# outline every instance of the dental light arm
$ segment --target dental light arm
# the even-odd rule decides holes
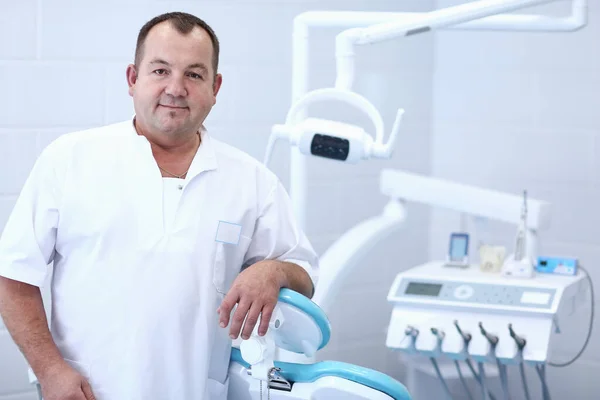
[[[325,88],[316,90],[307,94],[294,104],[288,113],[285,125],[274,125],[268,143],[264,161],[267,167],[271,157],[275,142],[280,139],[286,139],[292,147],[297,147],[304,155],[311,155],[353,163],[366,159],[377,158],[389,158],[392,154],[393,148],[397,138],[404,110],[398,110],[388,142],[383,143],[384,131],[384,124],[381,116],[373,104],[365,98],[354,92],[332,88]],[[314,118],[302,119],[311,103],[325,100],[335,100],[344,102],[357,108],[365,113],[371,120],[375,127],[375,139],[360,127],[340,122]]]
[[[390,21],[364,28],[353,28],[340,33],[336,38],[337,77],[335,87],[348,90],[352,88],[354,77],[354,46],[375,43],[402,37],[429,32],[435,29],[445,28],[483,19],[501,13],[505,13],[554,1],[555,0],[482,0],[479,1],[446,8],[426,13],[409,21]],[[578,7],[574,9],[574,14],[580,17],[585,14],[585,4],[578,0]],[[486,22],[480,22],[481,26],[486,26]]]
[[[345,233],[331,246],[327,250],[320,259],[320,272],[319,279],[313,299],[326,313],[329,311],[347,276],[351,275],[356,268],[365,260],[367,255],[382,239],[403,228],[403,222],[405,218],[405,212],[403,204],[397,200],[391,199],[384,209],[383,214],[369,219],[357,225]]]
[[[567,17],[553,17],[541,15],[524,14],[524,15],[511,14],[503,15],[496,15],[472,21],[458,25],[448,27],[449,29],[460,30],[503,30],[527,32],[572,32],[580,29],[587,25],[587,0],[573,0],[571,14]]]
[[[480,188],[479,187],[392,169],[383,169],[381,173],[381,192],[393,198],[403,199],[409,202],[415,202],[468,214],[475,215],[507,223],[518,224],[520,220],[523,201],[522,196],[510,194],[498,191]],[[529,198],[528,203],[527,225],[528,229],[537,231],[548,227],[550,223],[550,203]]]
[[[394,198],[402,199],[408,202],[422,203],[430,206],[437,207],[508,223],[520,224],[523,199],[519,196],[473,186],[396,170],[384,169],[381,174],[381,181],[382,193]],[[537,251],[537,231],[549,226],[551,208],[549,203],[533,199],[527,199],[527,225],[526,256],[535,260]]]

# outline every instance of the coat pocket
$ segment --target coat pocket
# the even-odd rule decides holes
[[[250,239],[244,236],[240,236],[238,244],[234,244],[216,241],[214,243],[213,274],[213,284],[217,292],[225,296],[240,272],[244,260],[244,256],[250,244]]]

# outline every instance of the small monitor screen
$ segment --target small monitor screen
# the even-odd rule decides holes
[[[462,259],[466,256],[467,252],[468,239],[464,236],[454,236],[452,239],[450,251],[450,258],[454,260],[458,260]]]
[[[442,288],[442,284],[435,284],[414,282],[410,282],[406,289],[405,294],[413,295],[417,295],[430,296],[434,297],[438,296]]]

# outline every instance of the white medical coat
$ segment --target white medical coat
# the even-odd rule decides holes
[[[228,336],[229,328],[219,329],[217,308],[242,267],[263,259],[275,259],[294,262],[306,269],[315,282],[317,267],[317,256],[303,233],[296,226],[287,194],[275,175],[251,157],[202,133],[202,143],[180,188],[181,194],[168,222],[164,220],[163,190],[174,185],[165,186],[147,139],[137,134],[131,121],[63,135],[47,147],[39,157],[21,193],[0,239],[0,275],[37,286],[44,285],[49,265],[53,260],[51,333],[64,359],[88,379],[98,400],[223,400],[227,398],[228,370],[231,342]]]

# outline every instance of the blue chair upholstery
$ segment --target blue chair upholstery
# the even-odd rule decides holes
[[[280,374],[290,382],[307,383],[313,382],[320,378],[330,376],[346,379],[379,391],[390,396],[396,400],[411,400],[411,397],[407,390],[401,383],[386,375],[377,371],[346,363],[331,361],[324,361],[313,364],[300,364],[276,361],[274,363],[276,367],[281,369]],[[231,361],[238,363],[246,368],[250,368],[250,364],[244,361],[239,349],[233,347],[231,357]]]
[[[309,383],[328,376],[346,379],[379,391],[397,400],[411,400],[410,395],[404,386],[399,382],[384,374],[377,371],[342,362],[324,361],[313,364],[300,364],[275,361],[275,367],[280,368],[280,374],[290,382]],[[294,291],[287,289],[281,289],[279,297],[279,301],[293,306],[301,310],[312,318],[319,327],[322,333],[322,342],[319,349],[325,347],[331,338],[331,326],[325,313],[312,301],[306,297]],[[238,363],[246,368],[250,368],[250,364],[243,360],[240,349],[232,348],[231,361]]]

